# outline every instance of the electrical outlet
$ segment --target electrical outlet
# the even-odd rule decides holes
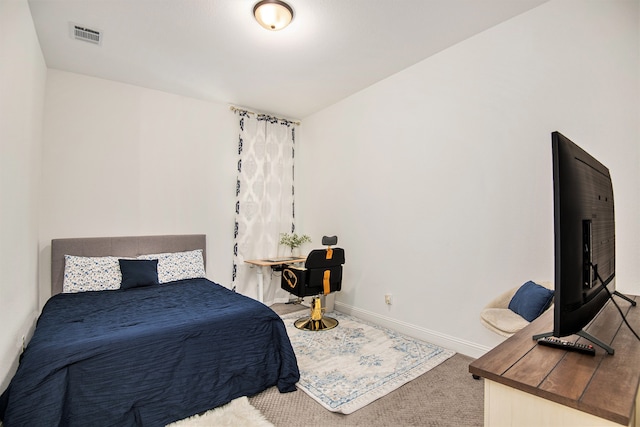
[[[392,295],[390,294],[385,294],[385,304],[390,305],[392,304]]]

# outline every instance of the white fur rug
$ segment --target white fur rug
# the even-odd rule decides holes
[[[181,420],[171,424],[166,427],[206,427],[210,426],[223,427],[274,427],[259,411],[250,404],[246,396],[238,398],[223,406],[208,411],[201,415],[196,415],[186,419]]]

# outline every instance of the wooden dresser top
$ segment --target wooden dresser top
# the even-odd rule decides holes
[[[547,312],[528,326],[471,364],[469,368],[470,373],[611,421],[627,426],[633,415],[640,379],[640,343],[624,323],[614,304],[609,302],[585,330],[589,333],[615,349],[615,355],[608,355],[605,350],[595,345],[597,355],[593,356],[539,345],[531,338],[536,334],[550,332],[553,328],[553,310]],[[634,306],[618,297],[614,297],[635,331],[640,333],[640,304]],[[563,340],[591,344],[584,339],[573,335]],[[631,296],[636,302],[640,302],[640,296]]]

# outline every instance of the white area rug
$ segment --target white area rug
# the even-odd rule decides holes
[[[332,312],[328,315],[337,319],[340,323],[335,329],[321,331],[302,331],[294,327],[293,322],[302,316],[300,312],[282,316],[297,358],[301,377],[297,385],[302,390],[327,409],[334,412],[349,414],[361,408],[412,380],[453,356],[455,352],[399,334],[390,330],[338,312]]]
[[[201,415],[197,415],[168,425],[167,427],[203,427],[207,426],[226,427],[274,427],[259,411],[250,404],[246,396],[238,398],[223,406],[208,411]]]

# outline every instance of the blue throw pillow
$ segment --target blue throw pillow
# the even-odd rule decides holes
[[[120,289],[129,289],[139,287],[155,285],[159,284],[157,269],[158,260],[118,259],[122,275],[122,280]]]
[[[534,320],[544,312],[550,305],[553,299],[554,291],[546,288],[531,281],[528,281],[520,287],[510,301],[508,308],[521,316],[525,319],[530,322]]]

